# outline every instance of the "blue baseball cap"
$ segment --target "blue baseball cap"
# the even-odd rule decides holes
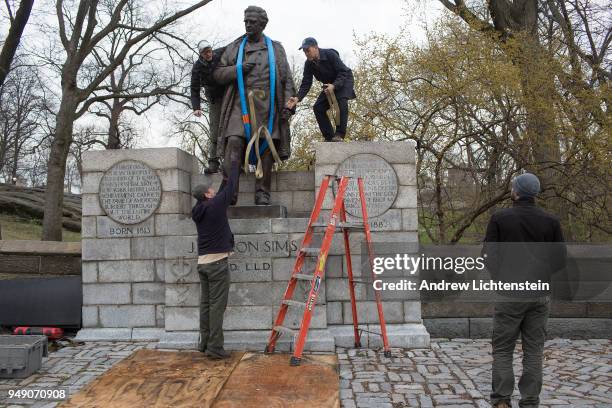
[[[318,44],[315,38],[311,37],[308,37],[304,39],[300,48],[297,49],[300,50],[306,49],[312,46],[318,46]]]

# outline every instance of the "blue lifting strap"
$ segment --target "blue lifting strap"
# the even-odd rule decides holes
[[[236,65],[238,86],[243,124],[244,126],[247,144],[252,136],[251,125],[246,98],[243,71],[244,48],[247,41],[247,36],[245,36],[242,41],[239,48],[237,61]],[[271,135],[273,132],[275,101],[276,73],[275,56],[272,41],[270,38],[264,35],[264,39],[266,43],[268,52],[268,58],[270,77],[270,104],[268,122],[268,130]],[[257,159],[255,152],[252,150],[249,159],[249,164],[257,164]],[[268,147],[267,139],[260,146],[260,157]]]

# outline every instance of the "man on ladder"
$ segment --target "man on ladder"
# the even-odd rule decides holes
[[[356,98],[354,87],[354,80],[352,71],[341,60],[336,50],[319,48],[316,40],[311,37],[304,39],[300,48],[305,53],[307,60],[304,66],[303,77],[297,96],[289,99],[288,108],[293,109],[308,93],[313,83],[313,76],[319,81],[323,83],[323,90],[317,99],[313,107],[315,116],[324,139],[328,142],[340,142],[344,140],[346,133],[348,118],[348,100]],[[334,123],[331,123],[330,117],[334,118]],[[330,109],[332,114],[327,114]]]

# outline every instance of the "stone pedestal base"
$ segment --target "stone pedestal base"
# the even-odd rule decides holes
[[[422,323],[406,323],[404,324],[387,324],[386,326],[389,343],[391,347],[398,348],[428,348],[430,344],[430,337],[425,327]],[[341,347],[353,348],[355,346],[353,326],[349,325],[330,325],[328,329],[334,337],[336,346]],[[361,333],[361,346],[365,348],[379,348],[383,346],[382,337],[377,333],[380,333],[380,326],[373,324],[359,325],[359,329],[366,330]]]
[[[165,349],[192,350],[196,349],[199,341],[199,333],[194,331],[178,332],[167,332],[162,329],[107,329],[100,328],[96,329],[83,329],[78,332],[76,341],[158,341],[157,348]],[[334,352],[337,346],[350,348],[354,347],[354,334],[352,325],[331,325],[325,329],[310,329],[305,347],[305,351]],[[430,343],[430,336],[422,323],[408,323],[406,324],[393,324],[387,325],[387,333],[391,347],[404,348],[428,348]],[[225,331],[225,348],[229,350],[264,351],[271,330],[251,330],[247,331]],[[361,346],[365,348],[382,348],[382,338],[375,333],[380,333],[380,326],[372,324],[360,325],[361,330],[368,330],[361,333]],[[293,340],[282,336],[277,343],[276,351],[290,352],[293,350]]]
[[[228,218],[233,219],[264,219],[287,218],[287,210],[285,206],[279,205],[257,206],[259,205],[242,205],[240,206],[233,206],[228,208]]]

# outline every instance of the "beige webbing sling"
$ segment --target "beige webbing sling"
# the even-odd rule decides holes
[[[340,123],[340,109],[334,91],[325,92],[330,108],[326,112],[326,113],[335,132],[335,130]]]
[[[275,147],[271,134],[265,125],[257,127],[257,120],[255,112],[254,98],[265,99],[265,91],[258,89],[248,91],[248,96],[249,112],[251,113],[252,133],[250,140],[246,148],[244,159],[244,167],[245,173],[248,173],[249,165],[249,159],[251,150],[255,145],[255,150],[257,161],[255,175],[258,180],[263,177],[263,171],[260,153],[259,141],[262,133],[267,141],[269,149],[276,163],[281,163],[281,160]]]

